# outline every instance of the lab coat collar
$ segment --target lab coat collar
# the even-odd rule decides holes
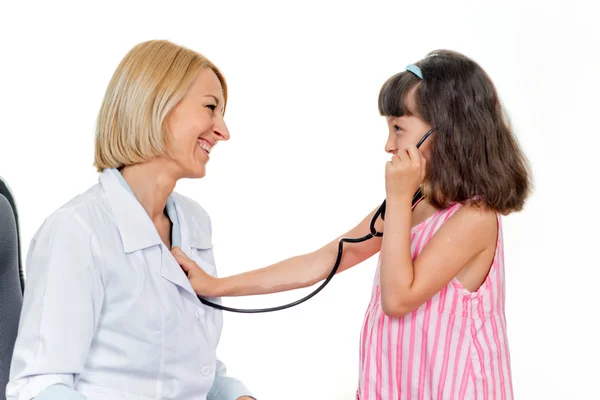
[[[155,227],[147,213],[134,195],[119,171],[115,169],[106,169],[99,175],[99,181],[103,188],[116,221],[125,252],[128,253],[162,244],[162,241]],[[167,213],[173,224],[173,246],[179,246],[184,252],[189,254],[189,248],[208,249],[212,247],[210,235],[206,227],[199,224],[195,217],[185,218],[185,211],[181,204],[177,201],[179,196],[172,194],[167,201]]]

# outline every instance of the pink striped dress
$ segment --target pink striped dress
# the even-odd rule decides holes
[[[498,237],[493,264],[487,278],[477,292],[469,292],[455,279],[419,308],[401,318],[390,318],[383,313],[380,301],[379,264],[377,269],[370,303],[366,313],[361,334],[360,353],[360,375],[357,400],[461,400],[465,399],[492,400],[511,400],[513,397],[504,305],[505,292],[503,242],[500,216],[498,216]],[[438,212],[411,229],[411,253],[414,260],[443,223],[461,207],[459,203],[447,209]]]

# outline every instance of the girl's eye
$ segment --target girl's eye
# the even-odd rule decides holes
[[[394,125],[393,127],[396,132],[398,132],[402,130],[402,128],[397,125]]]

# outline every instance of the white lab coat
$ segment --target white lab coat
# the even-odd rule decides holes
[[[203,305],[198,299],[185,274],[161,239],[147,213],[128,189],[117,170],[106,170],[99,176],[99,183],[75,198],[47,218],[32,240],[27,260],[27,277],[22,314],[7,389],[7,400],[30,400],[53,384],[63,384],[91,400],[126,399],[213,400],[234,400],[249,393],[242,383],[225,375],[225,368],[215,355],[222,328],[222,312]],[[179,224],[182,250],[209,274],[216,275],[211,239],[211,225],[208,213],[195,202],[174,192],[169,203],[176,212]]]

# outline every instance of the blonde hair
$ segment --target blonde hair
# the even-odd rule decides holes
[[[165,154],[170,138],[165,122],[168,114],[181,100],[201,69],[210,68],[217,76],[222,86],[225,103],[227,102],[227,86],[223,75],[215,65],[201,54],[164,40],[154,40],[138,44],[128,52],[115,71],[109,84],[97,120],[95,138],[95,154],[94,165],[99,172],[106,168],[118,168],[143,162]]]

